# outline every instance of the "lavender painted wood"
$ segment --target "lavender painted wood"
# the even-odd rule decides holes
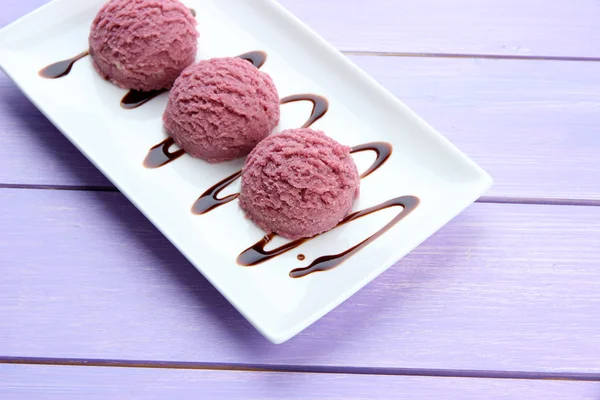
[[[544,198],[599,199],[600,152],[600,69],[596,63],[581,63],[499,60],[436,59],[357,57],[352,59],[407,104],[489,172],[496,179],[489,196]]]
[[[366,2],[362,0],[278,0],[282,4],[333,44],[342,50],[359,51],[480,54],[534,56],[600,57],[600,51],[597,45],[600,40],[600,4],[595,0],[579,0],[575,2],[534,0],[492,0],[482,1],[460,0],[416,0],[398,1],[382,0]],[[28,0],[18,1],[8,0],[8,5],[4,4],[0,20],[1,27],[43,4],[47,0]]]
[[[4,0],[2,6],[2,12],[0,15],[0,27],[3,27],[8,24],[27,14],[32,11],[41,6],[49,2],[49,0]]]
[[[273,368],[290,365],[336,368],[420,368],[491,371],[534,371],[600,374],[600,246],[600,207],[475,204],[428,241],[334,311],[284,345],[274,346],[262,338],[120,193],[102,192],[4,189],[0,191],[0,264],[4,266],[0,279],[0,356],[177,361],[204,364],[236,364]]]
[[[491,54],[497,55],[598,57],[600,53],[597,44],[600,40],[600,27],[597,22],[600,18],[600,3],[594,0],[580,0],[576,2],[533,0],[492,0],[482,1],[460,0],[423,0],[393,1],[385,0],[366,2],[359,0],[332,0],[328,1],[278,0],[286,7],[333,44],[342,50],[396,52],[432,53]]]
[[[181,370],[133,368],[13,365],[0,365],[0,398],[7,400],[62,400],[66,398],[109,399],[242,399],[328,399],[409,399],[505,399],[579,399],[597,400],[600,395],[600,382],[541,381],[394,376],[326,374],[197,370]]]
[[[0,184],[21,184],[96,187],[113,187],[100,171],[85,158],[41,113],[12,83],[8,84],[8,78],[2,74],[0,78],[0,145],[3,149],[3,156],[0,162]]]
[[[399,57],[350,57],[358,64],[422,116],[488,171],[496,179],[489,196],[501,196],[535,198],[600,199],[600,186],[597,179],[600,174],[600,95],[600,70],[597,63],[496,60],[403,58]],[[0,83],[0,147],[4,149],[0,179],[0,184],[25,184],[112,187],[108,181],[55,129],[5,77]]]

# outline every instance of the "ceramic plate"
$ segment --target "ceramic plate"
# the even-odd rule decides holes
[[[55,0],[0,31],[0,65],[30,99],[162,232],[213,285],[271,342],[280,343],[292,337],[328,312],[395,263],[473,202],[490,187],[492,180],[485,172],[403,104],[277,3],[269,0],[186,0],[185,4],[196,11],[200,34],[198,59],[237,55],[256,50],[265,51],[268,57],[261,69],[272,76],[281,97],[302,93],[318,94],[329,100],[329,111],[312,126],[324,131],[338,141],[351,146],[377,141],[390,143],[393,148],[392,156],[376,171],[362,180],[360,197],[353,209],[362,210],[401,196],[415,196],[421,201],[417,207],[380,236],[333,269],[293,279],[289,271],[308,266],[321,256],[339,254],[373,235],[402,213],[402,207],[391,207],[351,222],[313,239],[286,253],[253,267],[242,267],[235,261],[241,252],[261,239],[266,234],[245,218],[235,200],[203,215],[192,214],[191,207],[198,197],[217,182],[239,170],[244,160],[212,165],[185,155],[165,166],[154,169],[145,168],[143,162],[150,148],[166,138],[160,119],[169,95],[164,93],[138,108],[127,111],[119,105],[126,91],[102,80],[92,67],[90,56],[79,60],[68,75],[58,79],[44,79],[37,74],[42,67],[86,51],[89,26],[104,0]],[[312,106],[309,101],[281,105],[281,121],[277,130],[298,127],[306,121]],[[366,170],[376,157],[369,151],[354,154],[360,172]],[[239,188],[239,180],[223,190],[221,196],[235,193]],[[266,249],[284,244],[284,239],[275,238]]]

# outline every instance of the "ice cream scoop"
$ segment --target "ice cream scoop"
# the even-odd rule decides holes
[[[243,169],[239,204],[249,218],[261,228],[289,239],[295,239],[314,236],[332,229],[351,211],[354,201],[359,195],[360,180],[356,165],[350,153],[351,148],[341,144],[319,131],[306,128],[287,130],[271,136],[259,143],[248,157]]]
[[[190,10],[177,0],[110,0],[99,11],[92,24],[89,37],[90,54],[93,58],[93,65],[100,75],[121,87],[143,91],[150,91],[170,88],[181,72],[195,60],[199,33],[196,28],[196,22]]]
[[[243,59],[230,57],[209,59],[190,66],[177,78],[170,92],[169,99],[163,118],[165,129],[178,145],[191,155],[213,163],[236,159],[245,156],[262,140],[270,134],[279,122],[279,98],[274,84],[269,75],[260,71],[249,62]]]

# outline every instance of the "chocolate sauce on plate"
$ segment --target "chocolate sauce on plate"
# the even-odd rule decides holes
[[[39,75],[44,78],[53,79],[63,77],[69,74],[75,62],[89,55],[89,51],[85,51],[71,58],[50,64],[39,71]],[[166,89],[160,89],[162,90],[148,91],[131,90],[125,95],[121,101],[121,106],[126,109],[134,109],[144,104],[155,97],[166,91]]]
[[[269,233],[262,238],[261,240],[242,252],[237,258],[237,264],[244,266],[253,266],[259,264],[293,249],[311,239],[309,238],[303,238],[291,241],[272,250],[266,250],[265,248],[270,241],[277,235],[273,233]]]
[[[394,218],[378,231],[356,245],[338,254],[321,256],[306,267],[293,269],[288,275],[293,278],[300,278],[315,272],[329,270],[337,266],[382,235],[416,208],[420,200],[414,196],[402,196],[387,201],[378,205],[350,214],[336,226],[342,225],[384,209],[397,206],[403,208]],[[295,240],[271,250],[265,250],[266,245],[277,235],[270,233],[258,242],[241,253],[236,259],[239,264],[245,266],[254,266],[293,249],[313,238],[303,238]],[[241,176],[241,171],[238,171],[212,186],[197,199],[192,208],[193,214],[204,214],[237,198],[239,193],[231,194],[222,198],[217,197],[221,192]],[[169,151],[174,144],[173,138],[168,138],[151,148],[144,161],[144,166],[148,168],[158,168],[171,162],[185,154],[183,149]],[[316,94],[297,94],[280,99],[280,104],[301,101],[309,101],[313,103],[313,108],[309,119],[303,124],[303,128],[309,127],[326,114],[329,107],[327,99]],[[391,155],[392,147],[388,142],[372,142],[353,147],[351,153],[374,151],[377,156],[372,165],[360,175],[361,179],[371,174],[383,165]],[[41,78],[56,79],[69,74],[75,62],[89,55],[89,51],[85,51],[71,58],[51,64],[39,71]],[[130,90],[123,98],[120,105],[126,109],[136,108],[168,90],[147,91]],[[237,56],[252,63],[257,69],[265,63],[267,54],[261,51],[253,51]],[[297,259],[302,262],[305,258],[304,254],[298,254]],[[190,8],[191,15],[196,16],[196,11]]]
[[[197,15],[195,9],[191,8],[189,9],[193,17],[197,17],[195,16]]]
[[[351,214],[342,221],[338,226],[352,221],[378,211],[395,206],[399,206],[403,208],[392,220],[374,234],[370,236],[356,245],[338,254],[322,256],[316,259],[308,267],[293,269],[288,275],[293,278],[300,278],[315,272],[330,270],[336,267],[389,230],[393,226],[412,212],[418,205],[420,201],[416,196],[402,196],[387,201],[379,205],[362,210]]]
[[[64,60],[56,62],[47,66],[40,70],[38,74],[43,78],[52,79],[60,78],[69,74],[74,64],[79,60],[89,55],[89,51],[85,51],[69,59]]]
[[[376,159],[370,167],[364,172],[360,176],[361,179],[366,177],[375,171],[379,168],[388,160],[392,153],[392,148],[391,144],[384,142],[372,142],[359,145],[352,147],[351,153],[356,153],[366,151],[373,151],[377,154]]]
[[[238,56],[237,57],[245,60],[250,62],[257,68],[261,68],[264,64],[267,58],[267,54],[265,52],[261,51],[253,51],[251,52],[245,53]]]
[[[310,116],[308,120],[302,126],[302,128],[307,128],[322,117],[327,113],[329,107],[329,103],[327,99],[321,96],[314,94],[299,94],[295,95],[288,96],[280,100],[280,104],[284,104],[292,102],[303,101],[309,101],[313,103],[313,108]]]
[[[400,206],[402,209],[395,218],[373,235],[347,250],[339,254],[320,257],[311,263],[308,267],[296,269],[290,272],[290,276],[294,278],[305,276],[313,272],[320,271],[333,268],[341,263],[368,244],[383,234],[399,221],[415,209],[419,203],[419,198],[412,196],[402,196],[387,201],[376,206],[352,213],[342,220],[336,227],[343,225],[352,221],[393,206]],[[237,259],[238,264],[245,266],[253,266],[267,261],[299,246],[312,238],[303,238],[291,241],[283,245],[271,250],[266,250],[265,247],[276,235],[271,233],[262,238],[261,240],[242,252]]]
[[[210,188],[198,198],[192,207],[192,213],[199,215],[206,213],[218,207],[234,200],[239,196],[239,193],[232,194],[222,198],[218,197],[219,193],[241,176],[241,171],[237,171],[237,172],[219,182]]]
[[[169,150],[172,145],[174,145],[174,140],[169,137],[162,142],[151,148],[144,161],[144,166],[147,168],[157,168],[167,164],[175,160],[185,154],[185,150],[181,149],[174,151],[173,152]]]
[[[146,103],[152,99],[165,92],[169,90],[164,89],[149,91],[141,91],[132,89],[123,97],[120,104],[122,108],[127,109],[134,109]]]
[[[239,193],[232,194],[222,199],[217,198],[218,193],[234,182],[237,178],[241,176],[241,170],[215,184],[198,198],[192,207],[192,212],[197,215],[204,214],[237,198]],[[360,175],[361,179],[369,175],[381,167],[390,156],[392,152],[392,147],[389,143],[383,142],[373,142],[356,146],[352,148],[351,153],[355,153],[369,150],[375,152],[377,156],[375,160],[372,164],[365,172]]]

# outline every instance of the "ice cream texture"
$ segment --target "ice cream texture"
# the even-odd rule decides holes
[[[314,236],[332,229],[351,212],[354,200],[359,196],[360,180],[356,165],[350,153],[351,148],[340,144],[320,131],[304,128],[287,130],[271,136],[262,141],[249,155],[242,171],[240,205],[250,219],[265,231],[272,232],[289,239],[295,239]]]
[[[121,87],[143,91],[150,91],[170,88],[175,80],[185,68],[194,62],[196,56],[198,33],[195,20],[190,10],[178,0],[110,0],[100,10],[93,21],[89,37],[89,50],[93,60],[93,65],[100,75]]]
[[[178,77],[170,93],[167,107],[163,116],[164,125],[167,132],[179,146],[192,156],[214,163],[236,159],[248,155],[255,146],[272,132],[279,122],[280,112],[279,97],[275,86],[269,75],[260,71],[249,62],[239,58],[227,57],[209,59],[190,66]]]

